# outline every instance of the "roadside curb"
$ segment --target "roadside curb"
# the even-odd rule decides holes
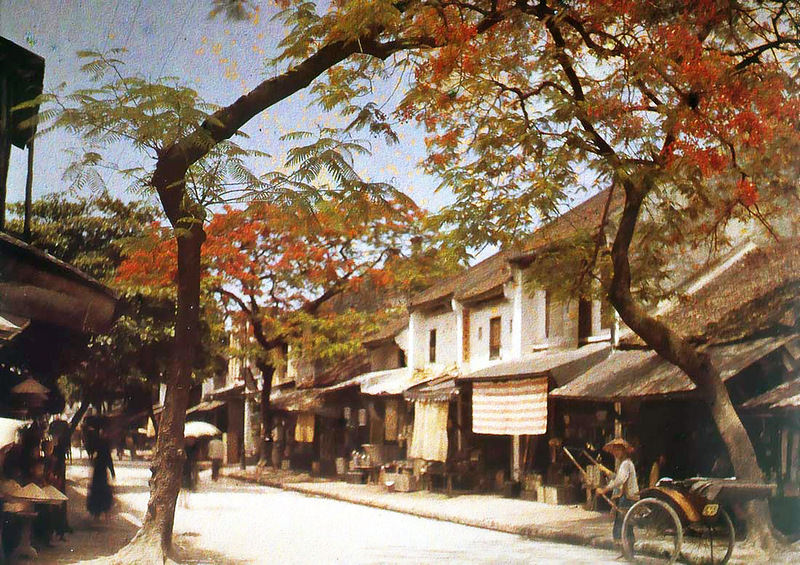
[[[542,525],[515,525],[496,520],[484,520],[465,518],[464,516],[409,507],[389,502],[372,500],[367,497],[355,495],[346,495],[335,492],[325,492],[307,483],[291,483],[265,477],[256,477],[235,473],[224,475],[228,478],[245,483],[255,484],[316,497],[325,498],[419,517],[522,536],[533,540],[584,546],[613,551],[619,551],[610,535],[606,536],[594,534],[581,530],[579,525],[576,529],[569,530]],[[770,562],[766,559],[758,560],[752,555],[740,555],[733,555],[729,563],[732,565]],[[790,563],[790,560],[776,562]],[[612,528],[609,521],[609,533]]]
[[[385,502],[372,500],[363,497],[342,495],[338,493],[322,492],[312,486],[288,483],[268,478],[260,478],[235,473],[225,475],[229,478],[246,483],[256,484],[298,493],[310,496],[315,496],[414,516],[516,535],[538,540],[575,545],[589,546],[601,549],[615,550],[615,546],[612,539],[585,534],[578,531],[567,531],[531,525],[525,526],[517,526],[493,520],[488,521],[465,518],[461,516],[438,512],[409,508]]]

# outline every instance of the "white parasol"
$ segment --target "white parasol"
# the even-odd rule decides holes
[[[191,438],[196,438],[220,435],[222,432],[215,426],[209,423],[198,421],[193,421],[185,423],[184,437]]]

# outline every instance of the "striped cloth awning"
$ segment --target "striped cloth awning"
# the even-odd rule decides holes
[[[546,376],[533,378],[501,381],[475,382],[473,386],[473,432],[482,434],[505,435],[540,435],[546,433],[547,423],[547,403],[548,381]]]

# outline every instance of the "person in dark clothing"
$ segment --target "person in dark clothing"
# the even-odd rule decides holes
[[[187,438],[185,448],[186,458],[184,463],[182,483],[183,488],[192,491],[196,489],[198,476],[197,466],[198,446],[196,442],[193,438]]]
[[[66,494],[66,467],[67,453],[69,450],[69,440],[60,436],[56,441],[51,451],[48,456],[48,482],[61,492]],[[56,533],[62,541],[65,539],[65,534],[72,532],[67,520],[67,502],[64,502],[52,509],[54,521],[53,525]]]
[[[111,453],[110,445],[104,430],[101,430],[95,446],[95,454],[93,462],[93,474],[87,497],[87,510],[96,518],[101,514],[107,514],[111,507],[113,502],[113,494],[108,478],[108,471],[110,471],[111,476],[115,478],[115,473]]]

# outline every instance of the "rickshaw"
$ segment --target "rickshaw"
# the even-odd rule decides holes
[[[750,483],[733,479],[694,478],[680,481],[662,479],[653,487],[641,491],[639,500],[630,507],[624,517],[622,528],[622,549],[626,558],[633,563],[674,563],[680,557],[687,562],[720,565],[727,563],[731,556],[735,541],[734,525],[724,505],[731,503],[767,497],[773,494],[776,485]]]

